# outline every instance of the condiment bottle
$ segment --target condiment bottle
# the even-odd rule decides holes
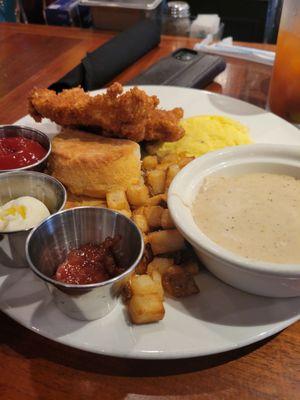
[[[190,17],[190,9],[189,4],[183,1],[170,1],[167,5],[167,14],[164,19],[163,29],[163,33],[167,35],[184,36],[189,36],[190,28],[191,24]]]

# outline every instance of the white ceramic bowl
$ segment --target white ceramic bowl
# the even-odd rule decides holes
[[[232,176],[247,173],[257,173],[261,172],[290,175],[300,179],[300,146],[261,144],[256,144],[227,148],[212,152],[196,159],[180,171],[171,184],[168,197],[168,206],[173,219],[178,229],[182,234],[193,246],[198,256],[212,273],[223,281],[235,287],[250,293],[260,295],[272,297],[289,297],[300,296],[300,264],[281,264],[253,261],[246,259],[223,248],[208,238],[200,229],[194,221],[191,210],[195,198],[205,178],[212,175]]]

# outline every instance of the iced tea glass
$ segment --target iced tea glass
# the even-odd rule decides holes
[[[277,43],[276,57],[270,86],[269,97],[269,107],[271,111],[284,118],[290,122],[296,124],[300,124],[300,0],[284,0]]]

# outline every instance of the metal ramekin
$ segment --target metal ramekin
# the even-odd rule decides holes
[[[34,171],[18,171],[14,172],[9,172],[0,174],[0,206],[12,200],[22,196],[31,196],[36,198],[44,203],[52,214],[60,210],[64,207],[66,200],[66,191],[63,185],[56,179],[48,175]],[[31,229],[12,232],[0,232],[0,263],[6,267],[24,267],[28,266],[25,251],[25,243]]]
[[[38,171],[42,172],[46,168],[48,159],[51,152],[51,142],[48,136],[44,133],[36,129],[24,126],[18,125],[2,125],[0,128],[0,138],[9,137],[22,137],[33,140],[37,141],[47,152],[44,157],[33,164],[13,169],[3,170],[0,169],[0,173],[18,171],[27,171],[29,170],[34,171]]]
[[[100,318],[109,313],[114,307],[122,284],[138,264],[142,256],[144,248],[142,235],[136,225],[122,214],[108,209],[97,207],[80,207],[59,212],[49,217],[33,230],[27,239],[26,248],[27,259],[31,269],[39,278],[45,282],[58,308],[69,317],[81,320],[92,320]],[[83,285],[69,284],[57,281],[53,277],[60,263],[64,261],[70,250],[88,243],[102,243],[108,236],[113,237],[120,234],[121,240],[118,246],[118,257],[121,261],[122,266],[126,268],[125,273],[103,282]]]

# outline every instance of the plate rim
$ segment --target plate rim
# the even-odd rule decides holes
[[[258,343],[282,331],[296,322],[300,320],[300,314],[277,324],[274,328],[268,330],[256,336],[252,336],[236,345],[232,344],[222,349],[216,347],[216,351],[202,352],[189,351],[181,352],[177,351],[167,354],[163,351],[143,351],[121,352],[94,350],[84,344],[80,346],[76,344],[71,344],[64,340],[59,338],[54,339],[48,335],[39,331],[35,328],[24,325],[20,319],[11,315],[6,310],[0,309],[3,313],[11,318],[25,328],[47,339],[72,348],[94,354],[111,357],[128,359],[159,360],[170,360],[194,358],[209,356],[226,353],[235,350],[240,349],[255,343]]]

